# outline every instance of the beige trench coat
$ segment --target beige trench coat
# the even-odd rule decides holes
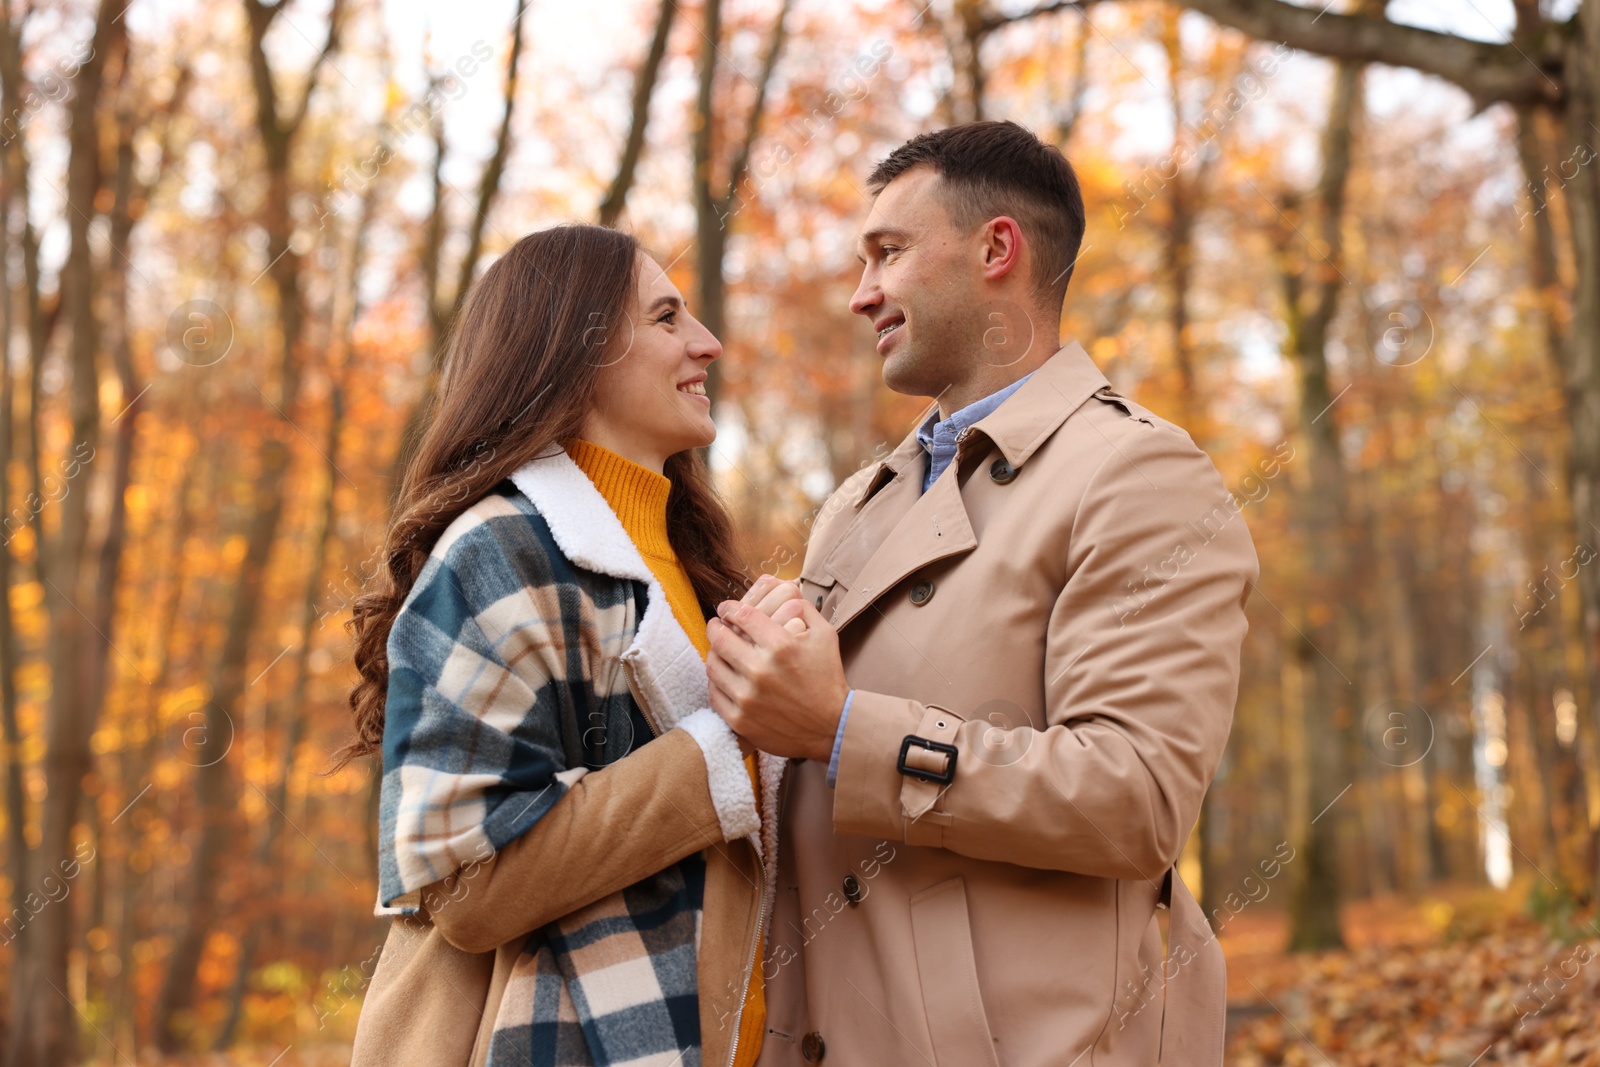
[[[820,761],[797,763],[781,795],[779,887],[766,959],[768,1026],[761,1065],[1004,1067],[1220,1065],[1225,1004],[1223,958],[1193,898],[1173,871],[1226,743],[1236,696],[1246,597],[1259,571],[1247,526],[1212,463],[1185,432],[1116,394],[1080,346],[1068,343],[962,440],[955,463],[923,494],[924,453],[910,433],[888,457],[845,480],[816,518],[801,573],[801,590],[839,630],[845,675],[855,691],[833,789]],[[1166,954],[1156,915],[1165,891],[1172,901],[1172,933]],[[954,747],[954,776],[945,784],[898,770],[942,775],[952,756],[928,744]]]

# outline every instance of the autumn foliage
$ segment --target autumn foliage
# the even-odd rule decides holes
[[[1593,125],[1597,0],[1477,15],[1437,10],[1435,30],[1380,25],[1382,5],[1191,2],[742,2],[457,5],[415,17],[369,0],[157,6],[104,0],[11,0],[0,11],[0,263],[7,275],[0,382],[0,715],[5,757],[0,1063],[340,1063],[386,929],[373,915],[377,780],[366,762],[323,773],[349,732],[349,607],[374,572],[394,485],[438,375],[442,341],[470,281],[521,233],[567,219],[607,219],[637,232],[726,345],[713,386],[719,437],[709,456],[751,570],[796,574],[811,518],[834,485],[899,442],[927,401],[884,388],[866,325],[848,311],[870,165],[918,130],[978,118],[1014,118],[1062,147],[1080,175],[1090,220],[1062,322],[1120,390],[1189,430],[1230,485],[1262,559],[1231,742],[1183,862],[1231,957],[1230,1063],[1599,1064],[1600,664],[1600,192]]]

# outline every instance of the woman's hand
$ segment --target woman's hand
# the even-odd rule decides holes
[[[797,635],[808,629],[804,618],[792,608],[779,616],[778,611],[784,604],[802,598],[798,583],[780,579],[773,575],[762,574],[741,599],[741,603],[755,607],[770,618],[780,622],[787,631]]]

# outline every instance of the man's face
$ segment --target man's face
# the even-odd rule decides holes
[[[917,166],[891,181],[877,197],[862,228],[857,254],[865,269],[849,307],[869,320],[878,334],[877,351],[883,362],[883,379],[890,388],[903,394],[936,397],[971,372],[973,345],[981,333],[981,317],[978,312],[982,249],[976,233],[964,233],[954,225],[938,193],[941,176],[930,167]]]

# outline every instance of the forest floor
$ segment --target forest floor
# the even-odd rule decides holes
[[[1229,961],[1229,1066],[1404,1067],[1415,1064],[1481,1067],[1492,1065],[1600,1067],[1600,924],[1585,914],[1540,924],[1508,904],[1508,895],[1488,890],[1442,888],[1419,900],[1382,897],[1347,905],[1340,914],[1347,950],[1287,955],[1288,922],[1284,912],[1244,910],[1223,930],[1222,941]]]
[[[1600,924],[1585,914],[1543,924],[1527,917],[1519,895],[1479,889],[1442,887],[1419,899],[1381,897],[1346,905],[1340,917],[1348,948],[1313,954],[1286,954],[1288,923],[1284,912],[1247,907],[1230,921],[1221,936],[1228,959],[1229,1005],[1228,1067],[1408,1067],[1412,1065],[1554,1067],[1600,1067]],[[178,1067],[338,1067],[348,1063],[349,1046],[308,1041],[164,1060],[139,1058],[139,1063]],[[95,1064],[129,1063],[114,1057]]]

